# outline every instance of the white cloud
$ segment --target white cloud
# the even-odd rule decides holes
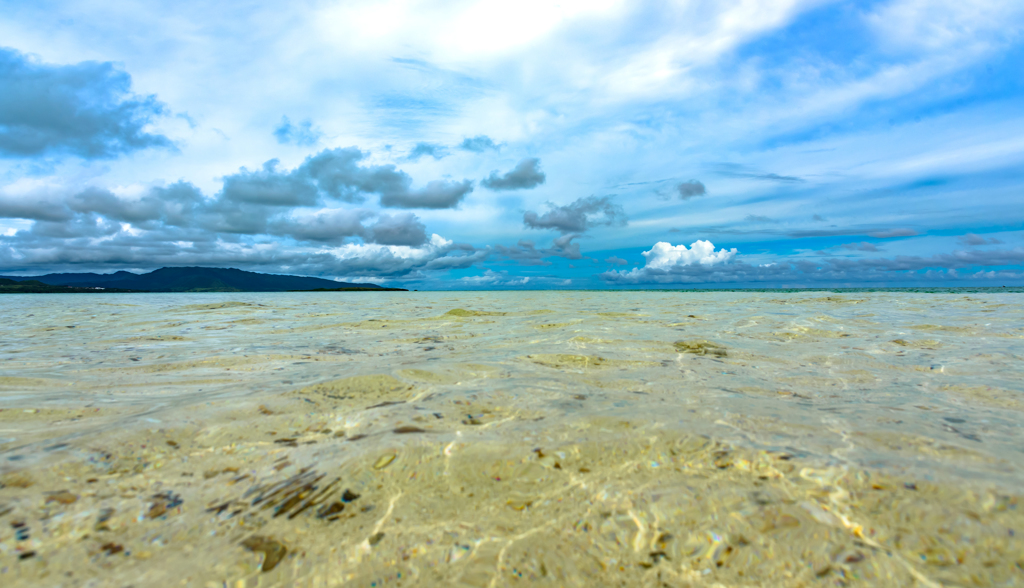
[[[737,249],[726,250],[725,248],[716,251],[713,243],[707,240],[696,240],[689,249],[684,245],[673,246],[666,242],[659,242],[654,245],[651,250],[642,253],[646,261],[645,267],[657,269],[669,269],[676,266],[697,264],[706,265],[713,265],[730,261],[737,255]]]
[[[1001,37],[1005,37],[1020,33],[1019,28],[1007,25],[1024,14],[1024,5],[1018,0],[974,0],[967,2],[960,0],[899,0],[883,5],[866,15],[866,21],[875,31],[881,43],[894,48],[934,51],[958,45],[987,44]]]
[[[530,277],[514,278],[510,278],[507,272],[496,272],[492,270],[486,270],[483,275],[462,277],[458,280],[462,283],[471,286],[487,287],[506,286],[524,286],[530,282]]]
[[[723,248],[716,251],[713,242],[706,240],[697,240],[688,248],[682,244],[674,246],[666,242],[658,242],[648,251],[642,253],[645,259],[645,266],[641,268],[634,268],[628,272],[623,270],[604,273],[606,280],[624,283],[640,283],[658,281],[664,281],[663,276],[677,272],[688,266],[701,266],[707,268],[727,263],[733,260],[737,253],[736,247],[728,250]]]

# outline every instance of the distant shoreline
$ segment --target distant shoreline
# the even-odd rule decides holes
[[[57,273],[35,276],[0,276],[0,293],[90,293],[105,292],[118,293],[167,292],[277,292],[300,291],[353,291],[404,290],[399,288],[385,288],[373,283],[358,283],[344,282],[315,277],[259,273],[230,268],[186,267],[166,267],[142,274],[120,271],[109,274],[85,273]]]

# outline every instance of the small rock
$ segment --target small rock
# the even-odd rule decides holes
[[[66,505],[71,504],[77,501],[78,497],[67,490],[63,490],[61,491],[49,493],[46,499],[46,503],[55,502]]]
[[[412,426],[401,426],[394,429],[393,432],[398,434],[423,433],[427,431],[418,427]]]
[[[242,542],[243,546],[251,551],[264,554],[264,560],[261,569],[262,572],[268,572],[272,570],[277,566],[287,553],[287,547],[275,539],[255,535],[248,538]]]
[[[394,454],[387,454],[382,456],[374,463],[373,468],[379,470],[384,468],[391,464],[395,460],[397,456]]]

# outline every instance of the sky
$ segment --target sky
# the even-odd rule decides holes
[[[819,0],[520,0],[516,2],[383,0],[260,2],[0,0],[0,275],[36,275],[54,272],[148,271],[167,266],[228,267],[421,289],[519,289],[952,286],[1024,286],[1024,4],[1018,0],[904,0],[852,2]]]

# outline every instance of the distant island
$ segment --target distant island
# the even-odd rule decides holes
[[[176,268],[163,268],[142,274],[120,271],[109,274],[85,273],[60,273],[37,276],[0,276],[0,293],[88,293],[111,292],[284,292],[315,291],[408,291],[400,288],[386,288],[370,283],[348,283],[313,277],[265,274],[227,268],[180,267]]]

